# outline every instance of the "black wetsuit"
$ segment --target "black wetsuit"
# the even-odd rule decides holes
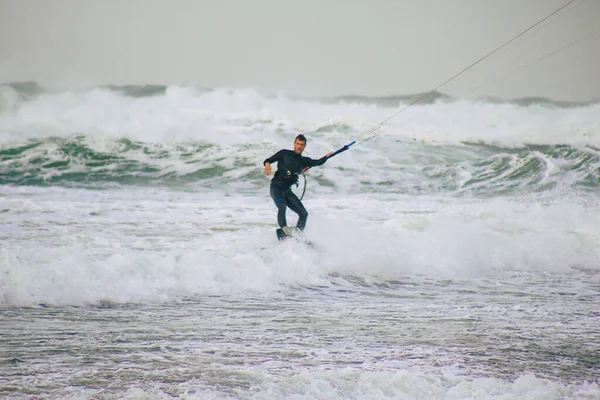
[[[286,217],[286,207],[291,207],[289,208],[300,216],[297,225],[298,229],[303,230],[305,226],[308,214],[300,200],[291,190],[291,186],[298,183],[298,178],[304,168],[323,165],[328,160],[326,156],[316,160],[298,154],[291,150],[283,149],[265,160],[262,164],[278,162],[278,168],[271,182],[270,189],[270,193],[278,209],[277,219],[280,227],[287,226]]]

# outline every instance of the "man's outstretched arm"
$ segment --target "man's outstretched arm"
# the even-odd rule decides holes
[[[305,157],[305,161],[306,167],[311,167],[323,165],[334,152],[330,152],[323,157],[317,160],[311,159],[312,158]]]

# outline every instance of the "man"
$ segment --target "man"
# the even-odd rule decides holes
[[[306,146],[306,139],[304,135],[300,134],[294,139],[294,151],[283,149],[272,156],[263,161],[264,172],[267,176],[271,174],[271,163],[278,162],[278,168],[271,182],[270,189],[270,194],[278,208],[277,221],[282,230],[287,233],[286,208],[288,207],[293,211],[298,214],[299,218],[297,224],[297,229],[304,230],[308,214],[300,200],[291,190],[292,184],[297,184],[299,176],[306,167],[311,167],[323,165],[334,152],[329,153],[320,159],[315,160],[301,155]]]

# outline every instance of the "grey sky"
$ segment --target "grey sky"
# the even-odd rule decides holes
[[[156,83],[161,84],[191,83],[212,87],[245,87],[307,95],[333,95],[350,94],[383,95],[403,94],[429,90],[555,10],[569,0],[183,0],[0,0],[0,81],[34,80],[49,86]],[[600,34],[589,38],[477,92],[471,90],[600,29],[600,0],[577,0],[574,5],[441,90],[454,95],[544,96],[562,100],[586,100],[600,98]]]

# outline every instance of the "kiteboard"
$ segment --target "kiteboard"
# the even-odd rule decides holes
[[[316,247],[311,241],[307,240],[303,234],[302,230],[295,227],[286,227],[285,230],[281,228],[276,229],[277,237],[279,241],[285,241],[292,240],[296,242],[303,243],[310,247]]]
[[[276,228],[276,232],[278,240],[281,241],[285,240],[287,237],[285,233],[282,228],[278,228],[277,230]]]

